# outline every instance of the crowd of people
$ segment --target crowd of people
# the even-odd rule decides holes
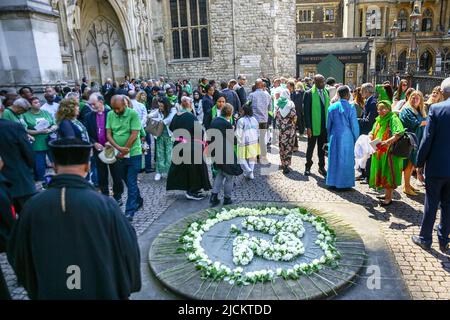
[[[0,250],[8,252],[8,258],[20,281],[32,298],[91,297],[126,298],[140,287],[139,254],[136,238],[129,223],[144,205],[138,182],[138,174],[155,173],[154,181],[166,180],[166,190],[183,190],[187,199],[201,201],[209,190],[211,207],[219,204],[222,191],[224,206],[233,203],[234,177],[242,175],[249,180],[255,179],[255,167],[268,163],[267,152],[277,151],[280,159],[279,169],[287,176],[292,172],[292,157],[299,149],[299,140],[307,140],[305,176],[311,176],[314,151],[317,147],[319,174],[323,176],[328,187],[338,192],[351,190],[357,180],[385,193],[380,198],[380,206],[392,205],[394,190],[403,184],[404,195],[416,196],[418,191],[411,182],[413,176],[426,186],[425,212],[420,235],[411,240],[424,248],[429,248],[437,209],[441,208],[442,218],[438,233],[441,250],[448,254],[450,223],[450,125],[450,77],[426,97],[403,79],[396,88],[388,81],[381,84],[366,83],[354,89],[318,74],[312,78],[292,79],[281,77],[272,81],[266,78],[257,79],[253,85],[248,84],[245,75],[220,83],[209,79],[168,81],[162,77],[158,80],[141,80],[125,78],[120,84],[109,79],[102,85],[84,79],[73,87],[46,87],[42,102],[30,87],[0,92],[0,205],[2,209]],[[85,268],[103,273],[102,263],[111,264],[98,289],[88,285],[83,293],[74,296],[61,284],[53,286],[45,281],[64,276],[58,268],[67,265],[70,255],[86,263]],[[93,234],[102,235],[103,242],[81,254],[78,245],[87,248]],[[6,286],[0,273],[1,296],[7,296]],[[102,250],[109,252],[99,261],[94,261]],[[79,240],[70,244],[71,236]],[[67,239],[69,243],[61,243],[61,237]],[[37,193],[39,186],[47,190]],[[59,249],[54,251],[54,243],[58,243]],[[210,182],[209,163],[213,178]],[[123,203],[126,185],[127,197]],[[8,231],[15,225],[12,235]],[[46,277],[38,276],[45,271]]]

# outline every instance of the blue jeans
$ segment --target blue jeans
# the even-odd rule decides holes
[[[141,197],[140,192],[138,185],[137,179],[140,169],[141,171],[142,155],[134,156],[129,158],[123,159],[124,173],[124,177],[127,188],[128,195],[127,198],[125,214],[133,217],[139,206],[143,200]]]
[[[440,205],[441,211],[441,220],[438,229],[438,235],[439,243],[444,246],[449,243],[450,223],[450,178],[426,178],[426,191],[424,213],[420,233],[420,238],[424,241],[430,244],[432,243],[432,234],[438,208]]]
[[[145,171],[150,171],[152,167],[152,158],[151,149],[153,137],[147,131],[145,138],[146,142],[149,146],[150,150],[149,148],[147,155],[145,155]]]
[[[46,172],[46,158],[48,151],[35,151],[35,156],[34,173],[34,177],[35,181],[44,181],[44,179]]]

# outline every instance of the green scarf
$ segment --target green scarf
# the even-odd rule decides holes
[[[278,107],[281,109],[282,109],[288,104],[289,100],[285,97],[280,97],[277,102]]]
[[[217,105],[214,105],[211,111],[211,115],[212,115],[211,119],[215,119],[217,116],[218,112]],[[234,117],[231,117],[229,122],[233,125],[234,123]],[[222,118],[226,119],[223,117],[222,117]]]
[[[176,95],[170,96],[166,95],[171,104],[175,104],[177,101],[178,97]]]
[[[379,125],[380,123],[381,130],[384,131],[383,129],[385,129],[387,125],[391,121],[392,117],[394,114],[392,111],[392,105],[390,101],[388,100],[382,100],[377,103],[377,108],[379,105],[383,105],[389,108],[390,112],[388,113],[383,117],[379,116],[376,119],[376,121]]]
[[[315,85],[314,85],[311,90],[312,96],[312,105],[311,109],[312,117],[312,132],[313,136],[320,136],[321,132],[321,125],[322,121],[321,116],[321,99],[317,89]],[[330,103],[330,99],[327,90],[323,89],[323,93],[325,100],[325,118],[326,116],[325,122],[326,124],[328,114],[328,110]]]

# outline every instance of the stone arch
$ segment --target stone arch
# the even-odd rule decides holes
[[[421,24],[422,22],[421,31],[425,32],[428,31],[433,31],[434,23],[434,19],[435,15],[432,7],[424,7],[422,13],[422,19]]]
[[[420,52],[419,57],[419,69],[420,71],[429,72],[430,68],[434,68],[435,55],[436,55],[435,51],[430,47],[426,47]]]
[[[133,49],[135,46],[134,37],[128,16],[126,11],[126,7],[118,0],[73,0],[75,5],[81,6],[81,10],[82,22],[79,30],[75,32],[75,47],[78,52],[78,57],[83,67],[81,74],[85,75],[89,77],[89,71],[86,64],[86,57],[83,57],[85,49],[85,40],[92,24],[97,18],[101,16],[112,24],[120,37],[122,42],[124,57],[125,55],[124,67],[126,75],[134,75],[135,69],[133,57]],[[108,10],[112,16],[110,18],[107,13],[102,10],[96,10],[95,3],[109,9]],[[93,17],[93,13],[87,14],[82,10],[86,10],[86,7],[95,11],[99,11],[97,15]]]
[[[400,71],[404,71],[406,70],[407,58],[407,49],[403,49],[399,52],[401,53],[398,55],[397,69]]]
[[[100,15],[93,19],[90,23],[82,35],[82,39],[85,50],[86,59],[89,67],[89,79],[102,83],[108,78],[117,79],[123,79],[128,72],[126,67],[127,61],[124,51],[124,41],[119,31],[112,21],[104,16]]]
[[[376,71],[378,72],[385,71],[387,67],[387,56],[384,50],[381,50],[377,52],[376,57]]]

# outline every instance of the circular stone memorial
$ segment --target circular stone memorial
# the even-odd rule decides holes
[[[172,291],[184,297],[192,299],[258,299],[315,299],[336,296],[340,289],[349,286],[364,264],[366,256],[363,241],[353,228],[331,214],[316,211],[294,205],[278,204],[241,204],[215,209],[209,209],[191,215],[173,224],[160,233],[151,246],[149,257],[150,268],[157,278]]]

